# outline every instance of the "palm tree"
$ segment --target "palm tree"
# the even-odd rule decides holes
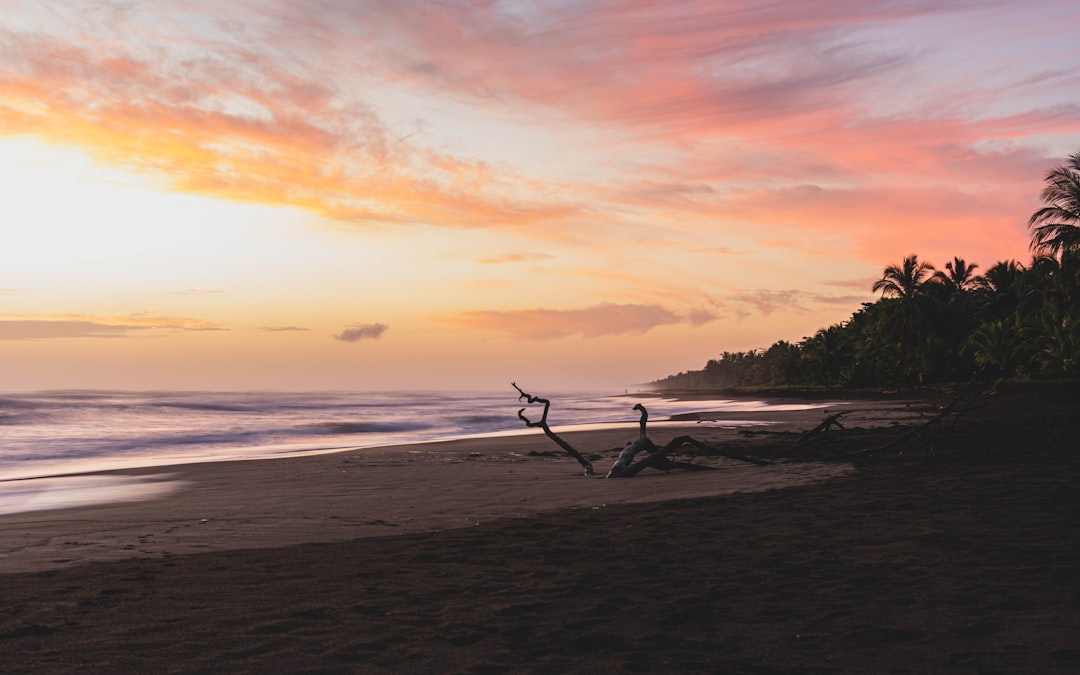
[[[874,283],[872,291],[882,291],[882,304],[886,305],[885,340],[894,340],[899,349],[901,360],[896,366],[896,376],[908,379],[922,379],[920,344],[924,344],[928,319],[928,306],[930,299],[926,294],[926,280],[934,271],[934,266],[921,261],[913,254],[905,257],[901,265],[890,265],[884,270],[882,278]],[[884,299],[891,295],[895,299]]]
[[[964,259],[958,257],[954,257],[953,261],[945,263],[945,267],[948,272],[939,271],[934,274],[932,278],[949,286],[953,289],[961,291],[967,291],[972,289],[977,283],[974,271],[979,265],[973,264],[968,265]]]
[[[998,377],[1007,377],[1015,374],[1018,364],[1024,361],[1024,351],[1027,346],[1020,333],[1010,322],[995,320],[980,325],[969,337],[966,347],[967,351],[973,355],[975,363],[983,368],[990,375]]]
[[[1048,172],[1044,180],[1046,185],[1041,194],[1041,199],[1047,205],[1035,212],[1031,217],[1028,225],[1031,232],[1031,248],[1033,252],[1055,255],[1064,250],[1080,249],[1080,150],[1069,157],[1065,165],[1056,168]]]
[[[984,320],[1004,319],[1013,313],[1019,304],[1021,282],[1026,267],[1014,260],[997,263],[987,270],[985,274],[975,280],[984,299],[982,313]]]
[[[899,298],[906,302],[911,302],[922,293],[922,288],[926,277],[934,272],[934,267],[928,263],[919,262],[916,255],[912,254],[904,258],[901,265],[891,265],[885,268],[882,278],[876,281],[871,288],[873,292],[881,291],[883,297],[890,296]]]
[[[837,383],[839,366],[841,361],[840,344],[843,326],[838,323],[826,329],[819,329],[813,337],[804,338],[801,344],[802,356],[814,384],[830,385]]]
[[[1007,295],[1015,292],[1016,286],[1026,268],[1015,260],[997,262],[985,274],[977,278],[976,282],[979,287],[987,292],[1002,295]]]

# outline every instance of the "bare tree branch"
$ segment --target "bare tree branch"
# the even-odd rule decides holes
[[[956,407],[972,390],[976,381],[972,381],[935,415],[931,417],[921,425],[912,429],[888,442],[883,445],[845,453],[837,456],[844,458],[878,453],[888,450],[913,437],[918,438],[922,443],[924,452],[932,451],[931,443],[933,439],[931,433],[934,426],[941,423],[951,415],[955,415],[952,424],[973,406],[969,405],[965,407]]]
[[[812,429],[804,433],[792,447],[773,455],[773,459],[784,457],[792,457],[797,454],[802,455],[810,444],[817,442],[827,441],[832,428],[844,429],[845,427],[839,421],[842,416],[854,411],[848,410],[826,416],[825,420]]]
[[[584,475],[590,476],[594,474],[592,463],[572,446],[552,431],[548,425],[547,418],[550,407],[550,400],[528,394],[512,382],[512,386],[519,392],[519,400],[526,400],[528,404],[544,403],[544,409],[540,420],[536,422],[530,421],[524,414],[525,408],[518,410],[518,417],[529,427],[540,427],[546,435],[569,455],[578,461],[584,469]]]
[[[679,436],[660,449],[647,435],[648,410],[642,405],[637,403],[633,409],[640,412],[638,439],[627,444],[605,476],[607,478],[632,477],[646,468],[654,468],[662,470],[681,469],[694,471],[710,470],[715,467],[673,460],[672,456],[676,450],[686,446],[693,446],[706,453],[759,465],[773,464],[768,460],[746,456],[709,445],[689,436]],[[538,427],[544,430],[545,434],[584,466],[586,476],[594,475],[592,464],[567,442],[550,430],[546,419],[550,408],[550,400],[526,393],[514,383],[510,383],[519,393],[519,400],[525,400],[530,404],[543,403],[545,407],[540,420],[535,422],[524,416],[525,408],[519,409],[518,416],[528,427]],[[647,457],[634,462],[635,458],[643,451]]]

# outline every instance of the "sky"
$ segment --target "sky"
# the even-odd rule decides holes
[[[1029,260],[1026,220],[1038,206],[1042,177],[1080,147],[1080,11],[1074,0],[712,1],[493,0],[96,1],[0,0],[0,389],[12,391],[64,388],[240,390],[498,390],[516,381],[529,391],[620,390],[702,365],[721,353],[801,340],[876,299],[869,289],[884,267],[914,253],[940,267],[957,255],[985,269],[1000,260]]]

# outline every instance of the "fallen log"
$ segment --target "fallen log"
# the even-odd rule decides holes
[[[662,447],[658,447],[647,435],[648,410],[642,405],[637,403],[633,409],[640,412],[638,439],[627,444],[605,476],[607,478],[632,477],[648,467],[663,470],[682,469],[692,471],[709,470],[714,467],[673,459],[674,452],[686,446],[692,446],[705,453],[763,466],[773,464],[769,460],[747,456],[710,445],[689,436],[677,437]],[[550,400],[526,393],[515,383],[510,383],[519,393],[519,400],[525,400],[529,403],[544,403],[544,410],[540,420],[535,422],[526,417],[523,408],[518,411],[518,417],[529,427],[540,427],[549,438],[584,467],[586,476],[594,475],[592,464],[575,448],[552,431],[546,421],[551,404]],[[647,457],[635,460],[643,451]]]
[[[852,411],[848,410],[826,416],[826,419],[812,429],[806,432],[788,449],[774,455],[774,459],[785,457],[793,457],[804,454],[807,447],[814,443],[827,441],[831,430],[835,427],[841,430],[845,428],[839,420],[842,416]]]
[[[913,437],[919,439],[922,443],[924,453],[929,453],[933,451],[932,443],[933,439],[932,432],[935,425],[942,425],[946,419],[952,417],[952,425],[956,423],[960,416],[973,407],[970,403],[967,407],[958,406],[974,387],[975,381],[973,380],[945,406],[936,414],[929,418],[922,424],[896,437],[882,445],[836,455],[837,458],[849,458],[883,452],[891,449]]]

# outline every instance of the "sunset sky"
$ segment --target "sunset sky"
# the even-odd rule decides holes
[[[702,365],[725,350],[744,350],[811,335],[875,298],[869,288],[885,266],[912,252],[940,266],[956,254],[985,269],[999,259],[1028,260],[1026,227],[1046,171],[1080,148],[1080,15],[1076,0],[846,2],[841,0],[694,2],[346,0],[141,2],[0,0],[0,389],[90,388],[267,389],[497,389],[514,380],[535,391],[620,389]]]

